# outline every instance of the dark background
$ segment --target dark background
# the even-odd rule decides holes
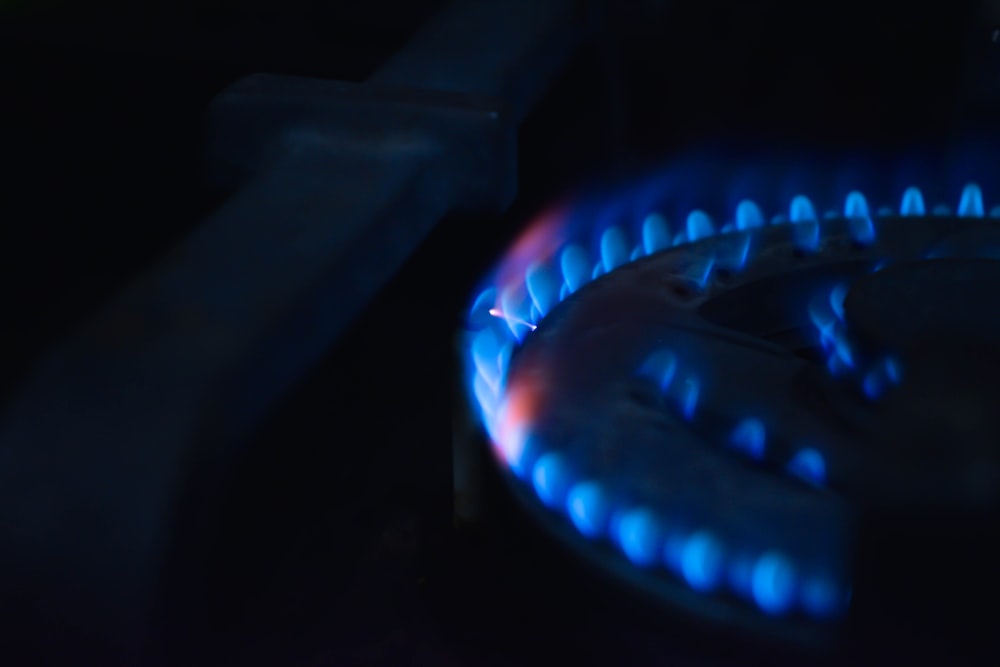
[[[500,219],[446,219],[325,360],[243,448],[224,528],[214,543],[190,547],[202,551],[211,573],[199,582],[208,601],[194,614],[208,636],[177,641],[178,656],[221,664],[535,664],[553,660],[581,663],[747,664],[747,654],[730,641],[707,641],[690,625],[664,627],[627,608],[547,549],[515,513],[500,512],[482,529],[456,534],[451,528],[450,457],[455,329],[475,281],[527,217],[579,180],[623,171],[663,155],[703,144],[853,146],[880,153],[991,130],[994,95],[990,21],[979,3],[676,1],[591,2],[598,30],[521,128],[520,195],[513,209]],[[206,105],[221,89],[245,75],[263,71],[361,82],[443,3],[416,0],[188,2],[6,3],[0,15],[0,158],[6,168],[0,191],[0,299],[6,344],[0,350],[0,390],[5,400],[41,352],[67,332],[226,199],[201,181],[201,125]],[[16,656],[20,645],[13,639],[2,646]]]

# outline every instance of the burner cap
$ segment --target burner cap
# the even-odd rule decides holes
[[[470,386],[497,458],[517,495],[550,530],[598,567],[649,594],[693,613],[774,637],[818,643],[830,637],[857,593],[876,628],[885,609],[938,605],[947,595],[905,596],[882,583],[899,561],[922,564],[906,578],[910,589],[924,576],[947,588],[949,568],[963,567],[949,546],[981,534],[972,516],[995,518],[1000,508],[1000,386],[1000,314],[990,306],[1000,289],[1000,230],[977,185],[968,184],[957,206],[926,206],[919,188],[907,188],[897,209],[870,207],[861,193],[849,193],[842,210],[820,211],[803,195],[769,223],[755,202],[740,201],[733,220],[717,228],[705,212],[695,209],[675,228],[660,214],[645,215],[630,238],[623,223],[595,220],[592,250],[562,229],[548,232],[551,247],[539,248],[537,235],[517,247],[494,284],[477,298],[469,318],[476,326],[469,353]],[[927,534],[941,535],[942,557],[925,558]],[[876,537],[907,546],[887,558]],[[859,577],[854,557],[876,566]],[[538,252],[531,263],[520,255],[528,247]]]

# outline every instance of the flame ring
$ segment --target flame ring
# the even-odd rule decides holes
[[[768,226],[758,205],[746,200],[737,206],[735,221],[716,229],[709,216],[698,210],[689,213],[684,230],[670,236],[665,220],[653,213],[642,223],[642,241],[630,249],[625,233],[618,227],[608,227],[600,237],[600,259],[590,267],[585,249],[565,238],[562,214],[555,214],[539,229],[546,230],[518,248],[527,267],[522,274],[508,261],[493,283],[477,297],[469,313],[470,340],[467,357],[472,395],[499,461],[532,489],[540,502],[567,517],[579,535],[594,539],[609,535],[607,509],[602,503],[599,478],[567,483],[570,464],[556,452],[541,453],[529,464],[526,458],[537,402],[531,391],[507,386],[513,351],[555,306],[591,281],[646,256],[715,236],[730,234],[747,240],[733,263],[738,271],[745,267],[752,231]],[[723,559],[723,545],[710,528],[654,539],[655,518],[647,507],[633,507],[617,513],[610,536],[627,559],[642,567],[659,560],[664,549],[668,563],[695,592],[714,588]],[[734,587],[767,614],[779,615],[796,608],[814,617],[837,616],[849,600],[849,590],[822,577],[792,585],[796,564],[781,552],[764,550],[748,562],[731,564],[742,584]],[[920,190],[908,187],[897,210],[884,207],[873,214],[860,192],[849,193],[842,210],[818,216],[810,200],[803,196],[793,198],[787,216],[773,216],[771,225],[790,224],[796,246],[804,252],[816,252],[821,244],[824,219],[846,218],[853,242],[865,246],[875,242],[877,218],[890,216],[923,217],[928,215]],[[825,298],[828,307],[813,314],[813,321],[830,356],[829,368],[839,373],[837,363],[851,360],[848,342],[843,333],[842,288],[838,286]],[[658,350],[637,371],[662,385],[669,385],[678,373],[677,359],[667,350]],[[804,447],[789,463],[789,472],[821,484],[826,463],[815,450]],[[752,455],[763,443],[764,425],[749,418],[734,426],[731,439]],[[964,188],[957,211],[960,217],[986,217],[980,189],[972,183]],[[698,378],[688,377],[683,383],[679,409],[689,420],[697,404]],[[876,371],[896,382],[900,372],[896,360],[888,359],[864,373],[866,386]],[[690,274],[694,288],[704,288],[718,266],[714,258]],[[931,215],[951,215],[951,209],[941,205],[931,210]],[[551,270],[554,258],[561,272],[561,279]],[[990,217],[1000,217],[1000,208],[991,210]]]

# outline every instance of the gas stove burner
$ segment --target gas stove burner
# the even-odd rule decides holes
[[[644,202],[631,236],[625,215],[589,215],[585,207],[564,207],[547,216],[516,243],[470,309],[468,353],[469,394],[515,493],[552,532],[599,566],[650,594],[716,620],[794,637],[823,635],[843,617],[851,601],[856,509],[860,507],[990,508],[998,502],[1000,421],[993,409],[1000,397],[992,378],[1000,367],[1000,320],[991,304],[1000,290],[1000,209],[987,210],[980,186],[970,183],[960,190],[956,207],[929,206],[916,186],[897,191],[899,206],[874,208],[860,191],[849,191],[839,208],[822,215],[809,197],[794,195],[785,213],[770,217],[750,198],[736,203],[731,221],[720,226],[700,208],[681,216],[679,227]]]

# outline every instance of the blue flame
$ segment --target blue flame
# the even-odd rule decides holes
[[[658,350],[649,357],[642,365],[639,371],[639,375],[652,379],[663,392],[670,387],[676,373],[677,367],[677,357],[671,350]]]
[[[564,279],[564,284],[570,294],[575,292],[587,282],[590,271],[590,263],[586,251],[578,245],[570,245],[561,253],[561,267]]]
[[[981,191],[978,185],[974,184],[968,184],[963,190],[958,209],[958,215],[964,217],[985,217],[985,212],[984,205]]]
[[[609,227],[602,235],[600,247],[601,251],[601,259],[604,272],[609,272],[622,265],[628,262],[629,258],[628,242],[624,232],[619,227]]]
[[[791,201],[789,216],[791,223],[810,221],[817,221],[818,217],[811,201],[805,195],[798,195]]]
[[[532,484],[539,499],[550,508],[557,508],[562,506],[566,501],[572,482],[569,465],[564,456],[558,453],[550,452],[539,457],[532,470]]]
[[[564,516],[584,537],[611,540],[631,563],[641,567],[667,566],[694,590],[707,591],[723,585],[769,614],[778,615],[797,607],[816,618],[834,615],[846,605],[843,583],[829,572],[796,562],[790,554],[759,550],[716,533],[709,524],[692,533],[667,531],[658,508],[624,506],[600,477],[581,479],[569,452],[546,451],[545,444],[531,437],[534,397],[507,381],[513,351],[557,305],[597,278],[641,258],[720,234],[746,235],[721,254],[690,268],[690,280],[708,290],[719,268],[742,270],[750,263],[753,229],[788,223],[791,238],[800,250],[814,252],[821,247],[827,219],[845,217],[850,239],[862,246],[876,242],[881,217],[943,215],[954,209],[938,200],[938,193],[910,183],[942,181],[921,176],[910,162],[896,169],[847,169],[820,175],[810,183],[796,164],[786,169],[686,161],[616,192],[602,192],[549,212],[516,243],[469,309],[468,390],[500,462],[531,487],[541,503]],[[855,373],[864,392],[874,397],[900,381],[903,370],[897,358],[887,357],[869,364],[854,353],[844,315],[845,285],[839,285],[809,303],[809,312],[832,373]],[[692,422],[704,390],[699,377],[674,351],[661,350],[647,357],[638,371],[675,403],[679,416]],[[795,449],[784,465],[787,473],[815,486],[826,483],[827,463],[817,448]],[[755,459],[764,457],[767,435],[763,422],[752,417],[733,426],[730,444]],[[1000,205],[987,210],[981,188],[970,183],[954,190],[957,214],[966,217],[1000,216]],[[870,202],[899,201],[896,208]],[[864,193],[856,187],[860,183],[868,184]]]
[[[714,235],[715,232],[714,225],[710,217],[704,212],[696,209],[689,214],[686,225],[687,239],[692,242]]]
[[[559,302],[559,291],[562,283],[556,279],[549,267],[543,264],[535,264],[528,268],[525,281],[526,287],[535,309],[532,314],[537,313],[538,318],[543,317]]]
[[[661,349],[649,355],[639,368],[636,375],[651,381],[656,385],[661,392],[670,393],[676,400],[681,413],[686,421],[693,421],[702,390],[701,382],[697,376],[687,373],[675,383],[679,374],[677,357],[671,350]]]
[[[899,384],[902,373],[900,362],[894,357],[888,356],[859,368],[856,363],[848,333],[845,312],[845,300],[849,290],[847,283],[838,283],[827,293],[825,299],[813,299],[809,306],[809,317],[819,335],[821,347],[827,354],[827,366],[832,375],[840,376],[853,372],[860,374],[861,389],[865,396],[872,400],[880,398],[890,386]],[[875,271],[882,270],[883,264],[876,266]]]
[[[610,504],[606,493],[599,483],[591,481],[587,481],[576,484],[569,490],[566,502],[570,519],[581,533],[588,537],[595,538],[603,535],[610,517]]]
[[[805,448],[797,452],[788,464],[788,469],[790,473],[808,482],[816,485],[820,485],[824,483],[826,479],[826,463],[824,458],[821,453],[814,449],[810,448]]]
[[[831,290],[829,299],[830,305],[837,319],[843,321],[845,320],[845,312],[844,305],[848,291],[848,287],[846,283],[840,283]]]
[[[749,200],[743,200],[738,205],[736,211],[736,227],[740,230],[745,230],[765,226],[763,214],[757,204]]]
[[[766,436],[765,425],[757,418],[748,418],[738,423],[730,437],[730,445],[755,459],[761,459],[764,455]]]
[[[701,389],[700,381],[695,377],[690,377],[685,380],[683,384],[681,404],[682,408],[682,414],[687,421],[691,421],[694,417],[700,395]]]
[[[926,215],[926,208],[921,191],[917,188],[911,186],[905,190],[900,208],[900,212],[902,216],[922,216]]]
[[[846,197],[844,207],[844,217],[848,219],[854,219],[859,218],[866,219],[870,217],[870,213],[867,201],[863,194],[857,191],[850,191]]]
[[[699,591],[708,591],[717,587],[722,579],[724,563],[724,553],[721,543],[714,535],[707,531],[701,531],[688,538],[684,544],[681,556],[681,571],[684,578],[691,587]]]
[[[612,533],[615,540],[627,558],[633,563],[642,567],[649,567],[659,563],[661,547],[660,537],[662,529],[661,522],[653,511],[647,508],[638,508],[624,512],[613,523]]]
[[[651,213],[645,219],[642,226],[642,241],[645,254],[650,255],[667,248],[671,245],[671,239],[668,225],[665,219],[657,213]]]
[[[770,552],[760,557],[753,569],[752,578],[752,593],[755,601],[762,610],[769,614],[783,614],[795,603],[796,586],[794,566],[783,554]]]

